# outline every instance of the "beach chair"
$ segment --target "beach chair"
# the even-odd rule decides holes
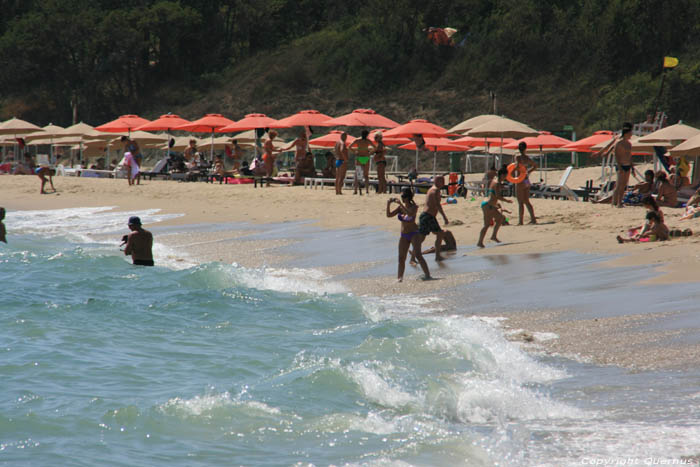
[[[573,170],[573,166],[568,166],[557,185],[544,185],[535,193],[545,198],[549,197],[554,198],[566,198],[573,201],[578,201],[579,199],[575,192],[570,188],[568,187],[566,183]]]
[[[157,162],[151,171],[141,172],[141,174],[144,178],[144,180],[147,176],[150,181],[153,177],[160,176],[168,177],[169,175],[165,170],[168,162],[168,158],[164,157]]]

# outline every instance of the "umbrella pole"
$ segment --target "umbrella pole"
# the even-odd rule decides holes
[[[433,172],[433,178],[435,178],[436,172],[436,152],[434,149],[433,153],[434,155]]]
[[[418,171],[418,165],[419,149],[416,144],[415,166],[416,174]]]
[[[212,127],[211,140],[210,161],[210,163],[213,163],[214,157],[214,153],[213,155],[214,149],[214,130]]]

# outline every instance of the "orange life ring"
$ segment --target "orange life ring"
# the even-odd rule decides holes
[[[523,182],[527,176],[527,169],[525,165],[521,164],[516,165],[515,163],[510,163],[507,168],[508,172],[506,179],[510,182],[516,184]],[[515,170],[517,170],[519,174],[517,178],[512,175]]]

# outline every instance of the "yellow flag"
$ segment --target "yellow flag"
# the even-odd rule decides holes
[[[676,67],[679,63],[679,61],[677,58],[673,57],[665,56],[667,57],[664,57],[663,67],[666,68],[672,68]]]

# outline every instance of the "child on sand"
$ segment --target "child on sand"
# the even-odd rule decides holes
[[[619,243],[654,241],[664,241],[669,239],[669,229],[662,221],[658,213],[653,211],[649,211],[646,216],[648,222],[649,228],[645,231],[635,238],[625,239],[618,235],[617,239]]]

